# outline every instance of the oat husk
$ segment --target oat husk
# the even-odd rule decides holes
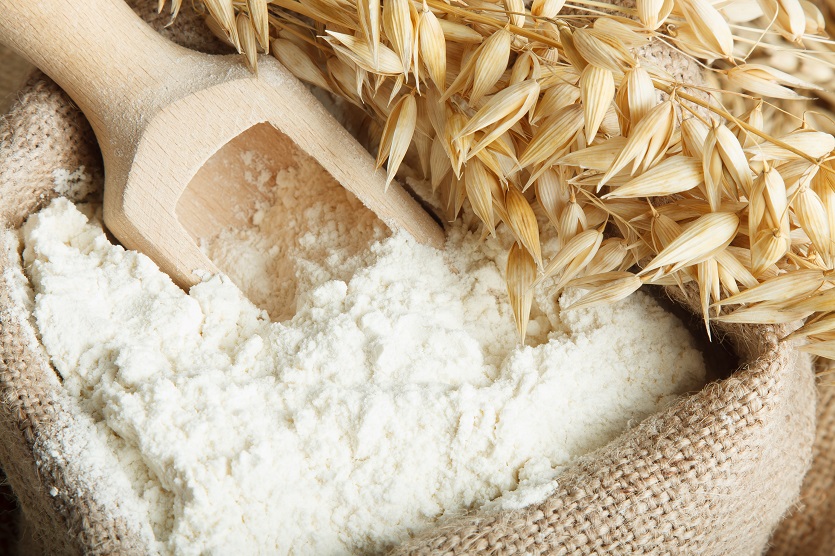
[[[740,367],[733,375],[679,401],[630,430],[605,447],[583,458],[561,475],[556,491],[543,503],[515,511],[477,514],[444,521],[432,530],[421,532],[404,547],[392,547],[394,554],[627,554],[650,553],[689,554],[762,554],[782,516],[793,506],[809,463],[814,432],[815,389],[809,358],[781,339],[787,331],[785,327],[714,324],[714,332],[733,353]],[[21,299],[13,278],[20,270],[20,253],[0,251],[0,381],[4,402],[0,420],[0,461],[19,499],[27,524],[29,554],[128,554],[149,552],[140,539],[143,524],[128,521],[118,503],[101,500],[88,473],[48,447],[65,426],[72,428],[84,420],[64,394],[33,329],[25,299]],[[54,171],[74,171],[83,165],[92,190],[102,182],[95,144],[83,118],[54,84],[39,75],[30,80],[8,118],[0,126],[0,215],[4,226],[14,228],[56,194]],[[692,314],[699,312],[699,291],[672,287],[666,291]],[[191,32],[184,12],[167,32],[183,40]],[[143,16],[167,24],[167,16],[153,16],[153,2],[136,2]]]

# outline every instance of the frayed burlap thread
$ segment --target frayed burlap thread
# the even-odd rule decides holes
[[[810,460],[814,430],[815,390],[810,360],[779,340],[783,331],[777,328],[730,325],[715,330],[733,349],[743,366],[731,377],[684,398],[630,430],[604,448],[584,457],[561,475],[555,492],[543,503],[521,510],[492,514],[484,513],[448,520],[391,551],[396,555],[511,554],[762,554],[780,517],[794,505]],[[38,340],[25,291],[20,255],[13,232],[5,231],[0,249],[0,393],[3,403],[0,413],[0,461],[22,505],[27,543],[34,554],[139,554],[153,550],[143,542],[143,523],[133,522],[118,500],[101,500],[93,481],[55,449],[53,439],[84,421],[60,386],[59,380]],[[0,227],[14,228],[58,193],[71,196],[86,188],[65,186],[67,175],[101,186],[101,161],[88,125],[64,95],[42,75],[34,75],[18,98],[17,104],[0,129]],[[191,47],[211,51],[218,48],[185,9],[179,21],[164,32]],[[134,0],[135,10],[158,27],[168,22],[166,16],[155,15],[153,0]],[[696,297],[671,290],[677,302],[694,311]]]

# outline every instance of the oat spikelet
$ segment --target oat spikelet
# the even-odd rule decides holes
[[[571,84],[563,83],[559,83],[544,90],[541,100],[537,103],[535,113],[531,121],[532,124],[536,124],[545,118],[554,114],[558,111],[580,100],[580,93],[579,88]]]
[[[682,227],[668,216],[658,212],[653,209],[653,216],[650,231],[652,245],[656,252],[660,252],[671,244],[677,238],[682,234]]]
[[[545,171],[537,178],[535,187],[536,197],[539,203],[552,225],[558,228],[559,216],[569,200],[569,190],[567,186],[556,171],[550,169]]]
[[[723,176],[724,178],[723,163],[718,147],[715,134],[715,128],[711,128],[708,132],[703,145],[702,168],[704,177],[705,189],[705,194],[712,211],[718,211],[721,204],[724,190]]]
[[[613,37],[594,29],[578,29],[573,33],[574,46],[582,57],[590,63],[620,74],[626,69],[635,65],[634,57],[617,38]]]
[[[751,156],[751,161],[788,161],[800,159],[800,155],[785,148],[781,144],[788,145],[814,159],[820,158],[828,154],[835,149],[835,137],[828,133],[816,131],[799,130],[780,137],[773,141],[765,141],[746,150]]]
[[[705,173],[705,185],[709,202],[712,210],[719,210],[724,182],[732,187],[733,198],[738,199],[741,191],[743,195],[749,195],[752,187],[751,171],[741,145],[735,135],[723,124],[718,124],[711,128],[705,139],[703,164]]]
[[[453,174],[450,184],[447,206],[447,219],[451,222],[455,220],[460,212],[466,199],[466,192],[464,180],[454,175]]]
[[[285,39],[280,38],[272,41],[271,52],[275,58],[279,60],[293,75],[302,80],[332,92],[332,88],[319,67],[315,64],[301,48],[294,43]]]
[[[581,168],[594,170],[598,172],[604,172],[611,168],[616,158],[624,148],[628,140],[623,137],[614,137],[604,142],[594,146],[578,150],[568,154],[558,159],[554,164],[562,166],[575,166]]]
[[[445,19],[439,19],[440,25],[447,40],[455,43],[472,44],[480,44],[483,40],[483,36],[478,32],[466,25]]]
[[[788,254],[792,240],[790,235],[785,235],[778,229],[761,229],[756,231],[750,238],[752,257],[752,265],[751,272],[756,276],[761,277]]]
[[[826,290],[815,292],[812,296],[789,303],[787,307],[794,310],[813,312],[828,312],[835,311],[835,288],[831,288]]]
[[[827,173],[819,172],[812,182],[812,188],[818,195],[823,205],[827,217],[830,233],[835,233],[835,191],[832,184],[828,183],[833,176]],[[835,253],[835,246],[832,251]],[[829,162],[824,165],[829,165]]]
[[[730,270],[723,266],[717,261],[717,271],[721,288],[723,288],[731,295],[738,293],[740,291],[736,280]]]
[[[543,276],[536,281],[538,283],[547,278],[562,272],[567,268],[574,263],[574,267],[583,267],[594,258],[603,240],[603,235],[601,231],[593,229],[591,230],[586,230],[572,237],[557,253],[549,262],[544,271]],[[572,278],[569,278],[563,282],[567,282]]]
[[[667,246],[645,267],[644,272],[671,265],[670,273],[682,267],[698,263],[711,256],[714,252],[727,246],[736,234],[739,224],[739,218],[735,213],[715,212],[704,215],[695,221]]]
[[[718,266],[715,259],[711,258],[697,264],[697,275],[699,284],[699,288],[701,307],[706,331],[709,339],[711,338],[710,323],[710,314],[709,310],[711,297],[714,299],[718,299],[720,295],[720,281],[719,277]]]
[[[509,252],[506,273],[506,280],[510,302],[519,335],[519,342],[524,343],[533,297],[532,285],[536,278],[536,264],[526,248],[520,247],[518,243],[514,243]]]
[[[670,143],[675,127],[675,112],[671,101],[667,100],[654,108],[639,122],[635,126],[626,144],[600,182],[600,186],[602,186],[629,163],[633,162],[632,171],[633,175],[642,166],[646,168],[652,166],[659,157],[663,155]]]
[[[694,157],[702,157],[705,149],[705,144],[709,128],[700,119],[693,117],[682,120],[680,128],[682,145],[682,150],[686,155]]]
[[[460,59],[460,68],[455,78],[440,98],[440,102],[446,102],[455,94],[464,93],[465,89],[472,84],[476,63],[481,46],[474,51],[468,48],[464,50]]]
[[[234,49],[238,47],[231,41],[229,32],[211,15],[206,15],[204,20],[210,32],[219,40],[226,45]]]
[[[268,8],[268,0],[247,0],[247,7],[252,24],[261,49],[265,51],[269,50],[270,42],[270,30]]]
[[[394,51],[399,56],[403,75],[408,75],[411,66],[412,56],[412,49],[414,42],[413,29],[411,20],[409,0],[386,0],[383,4],[382,23],[386,36],[390,42]]]
[[[469,100],[471,104],[476,104],[495,85],[506,69],[510,55],[513,36],[510,32],[501,28],[488,38],[483,44],[477,56],[474,68],[473,84]]]
[[[524,0],[503,0],[508,13],[508,19],[510,24],[519,27],[524,27],[525,23],[525,5]]]
[[[580,90],[584,113],[586,142],[592,142],[615,96],[615,87],[614,78],[611,71],[590,64],[583,70],[580,81]]]
[[[252,69],[257,72],[258,42],[255,30],[249,17],[242,12],[236,17],[236,26],[241,48],[244,54],[248,66]]]
[[[624,299],[639,289],[643,284],[642,280],[638,276],[630,274],[630,275],[614,280],[595,289],[585,295],[580,299],[568,307],[567,310],[574,310],[583,309],[603,304],[612,304]]]
[[[372,53],[369,43],[361,39],[346,34],[327,30],[327,42],[333,47],[336,54],[341,55],[366,71],[383,75],[396,75],[402,72],[402,63],[394,51],[382,44],[378,45],[376,60]]]
[[[409,94],[402,97],[392,110],[384,128],[377,162],[378,168],[388,158],[386,188],[391,183],[407,151],[412,139],[416,125],[417,109],[415,98]]]
[[[638,25],[633,21],[618,17],[610,18],[606,17],[594,19],[593,28],[594,30],[613,38],[628,50],[645,46],[649,44],[652,40],[648,34]]]
[[[457,112],[453,112],[447,119],[444,135],[445,135],[446,146],[453,166],[454,174],[459,177],[461,176],[461,170],[473,139],[472,134],[464,136],[461,132],[467,124],[466,116]]]
[[[242,51],[239,39],[235,13],[232,0],[202,0],[212,18],[219,23],[221,27],[224,31],[230,43],[241,53]]]
[[[533,16],[548,18],[554,18],[559,12],[565,4],[565,0],[533,0],[530,11]]]
[[[722,305],[737,304],[749,304],[763,302],[782,303],[798,297],[802,298],[811,294],[819,289],[824,283],[825,279],[823,271],[812,269],[808,270],[798,270],[786,273],[762,283],[752,288],[747,289],[738,294],[721,300]]]
[[[808,99],[808,97],[799,94],[790,87],[806,89],[818,91],[822,90],[820,86],[810,83],[774,68],[760,64],[743,64],[730,69],[726,73],[729,82],[734,84],[745,90],[767,97],[791,100]]]
[[[672,10],[674,4],[672,0],[637,0],[637,9],[639,19],[647,29],[654,30],[658,28],[667,18]]]
[[[443,92],[446,86],[446,42],[443,31],[437,17],[424,4],[418,28],[419,46],[420,57],[426,66],[430,77],[439,91]]]
[[[172,0],[171,3],[170,12],[172,19],[176,18],[182,6],[182,0]],[[157,13],[161,13],[165,5],[166,0],[158,0]]]
[[[541,73],[540,65],[536,56],[529,51],[526,51],[519,55],[516,61],[513,65],[508,85],[512,85],[521,82],[529,78],[538,79]]]
[[[753,272],[756,276],[773,264],[779,261],[791,249],[790,227],[786,186],[778,171],[768,165],[756,181],[750,194],[748,217],[749,234],[752,238],[751,251]]]
[[[572,190],[569,195],[569,201],[563,209],[559,219],[558,232],[559,245],[564,245],[576,236],[587,229],[588,225],[585,213],[582,206],[576,201],[575,194]]]
[[[835,359],[835,340],[829,340],[825,341],[816,342],[797,348],[801,351],[809,353],[813,355],[830,359]]]
[[[432,139],[420,130],[420,113],[418,117],[415,134],[413,136],[412,142],[415,148],[415,151],[418,157],[418,162],[422,177],[426,179],[430,178],[430,172]]]
[[[585,274],[592,275],[607,273],[620,267],[623,263],[629,251],[628,245],[625,239],[621,238],[610,238],[603,241],[600,248],[585,270]]]
[[[475,158],[481,161],[483,165],[487,167],[490,171],[501,179],[507,180],[507,176],[497,154],[492,149],[486,148],[476,152]],[[475,135],[477,141],[483,136],[483,132],[480,132]]]
[[[564,289],[568,283],[581,273],[591,262],[597,254],[602,244],[603,234],[601,230],[590,230],[598,233],[593,244],[584,252],[573,260],[563,269],[555,288],[558,292]]]
[[[657,103],[656,92],[650,76],[646,70],[638,66],[625,72],[621,85],[616,96],[616,102],[618,109],[618,119],[622,135],[628,136],[632,127],[640,121]]]
[[[829,333],[835,330],[835,314],[831,313],[828,313],[820,318],[808,322],[789,336],[789,339],[801,337],[815,336],[820,334]]]
[[[804,33],[806,28],[806,16],[802,6],[798,0],[758,0],[764,15],[769,21],[774,20],[775,26],[785,39],[791,42],[798,42]]]
[[[809,186],[803,186],[797,194],[791,204],[794,209],[801,227],[807,235],[818,252],[825,260],[829,266],[833,250],[833,245],[828,216],[825,208],[819,196]]]
[[[511,86],[494,95],[490,99],[473,117],[461,131],[457,137],[464,137],[495,123],[498,123],[473,145],[467,157],[473,157],[477,152],[491,144],[516,124],[527,113],[537,100],[540,88],[539,83],[535,80],[531,79]]]
[[[573,279],[566,284],[566,287],[575,287],[587,290],[594,289],[605,285],[622,278],[627,278],[633,275],[632,273],[623,271],[611,271],[595,274],[591,274],[578,277]]]
[[[547,121],[540,125],[527,147],[521,154],[518,162],[520,167],[524,168],[541,163],[559,154],[572,142],[583,125],[583,108],[579,105],[570,105],[560,111]]]
[[[710,52],[729,60],[733,58],[733,50],[734,44],[733,35],[726,19],[712,5],[708,0],[678,0],[677,4],[682,11],[685,18],[692,27],[693,32],[703,46]]]
[[[714,256],[720,268],[720,271],[724,270],[730,278],[748,288],[755,287],[759,283],[755,277],[729,249],[718,251]],[[739,292],[735,283],[728,288],[735,290],[731,293],[735,294]]]
[[[722,161],[723,168],[728,177],[728,181],[739,191],[748,196],[752,188],[752,183],[751,171],[744,152],[737,138],[723,123],[711,129],[714,135],[717,149]],[[710,140],[710,131],[707,139]]]
[[[372,61],[376,63],[378,59],[378,47],[380,43],[381,15],[381,5],[380,0],[364,0],[356,2],[359,27],[365,40],[369,45],[372,57]]]
[[[542,268],[542,257],[539,236],[539,229],[535,213],[522,192],[514,187],[509,187],[506,193],[504,206],[508,217],[507,223],[519,243],[525,247],[534,259],[538,267]]]
[[[681,155],[676,155],[662,162],[653,168],[603,196],[603,198],[626,198],[660,196],[664,196],[687,191],[696,187],[704,180],[701,161]]]
[[[576,46],[573,32],[571,30],[566,24],[559,27],[559,35],[564,54],[573,67],[580,71],[582,71],[588,63],[587,61],[579,51]]]
[[[771,304],[758,304],[735,310],[731,313],[714,317],[714,320],[727,323],[750,324],[785,324],[804,319],[812,313],[808,311],[801,311],[783,308],[782,306]]]
[[[440,184],[449,174],[452,169],[452,165],[448,154],[444,145],[444,141],[440,136],[436,136],[433,140],[430,155],[430,165],[431,185],[434,194]]]
[[[764,132],[763,103],[762,99],[757,99],[753,108],[742,115],[738,119],[745,122],[752,128],[761,132]],[[728,127],[734,132],[743,148],[748,149],[758,144],[762,141],[761,137],[742,127],[732,122]]]
[[[467,196],[475,213],[485,225],[491,234],[495,236],[495,229],[493,219],[493,209],[492,192],[499,187],[498,178],[487,169],[478,159],[473,159],[465,166],[464,178]],[[538,239],[538,228],[537,231],[537,241]]]
[[[826,19],[818,6],[807,0],[800,0],[806,19],[805,35],[819,35],[821,36],[826,35],[825,25],[826,27]]]

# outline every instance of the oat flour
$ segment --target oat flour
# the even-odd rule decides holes
[[[214,275],[184,294],[148,258],[110,243],[94,208],[60,199],[30,219],[23,229],[25,267],[35,294],[34,313],[44,345],[69,394],[89,416],[133,490],[125,493],[147,518],[149,543],[163,554],[322,554],[377,553],[444,518],[484,506],[511,508],[540,500],[553,490],[558,473],[576,457],[607,443],[631,424],[669,404],[677,394],[701,386],[705,366],[684,326],[641,293],[612,307],[567,312],[543,290],[537,292],[527,346],[519,346],[503,280],[508,237],[481,239],[467,219],[450,226],[448,247],[443,253],[420,245],[404,235],[389,236],[377,219],[322,175],[286,171],[277,178],[298,185],[256,214],[254,227],[206,239],[204,248],[276,321],[246,299],[230,278]]]

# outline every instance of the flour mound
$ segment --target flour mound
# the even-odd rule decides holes
[[[165,554],[324,554],[379,553],[446,517],[484,506],[517,507],[540,500],[555,488],[556,475],[577,456],[604,445],[633,423],[669,404],[677,394],[700,387],[704,379],[704,362],[685,328],[647,296],[639,293],[614,306],[566,312],[547,293],[539,291],[530,346],[519,346],[503,279],[507,238],[482,240],[462,223],[453,224],[445,252],[421,246],[405,235],[382,237],[373,230],[320,256],[329,236],[308,235],[293,251],[295,312],[292,318],[274,323],[225,276],[213,276],[184,294],[147,257],[111,244],[102,231],[99,217],[59,198],[24,225],[24,258],[35,295],[34,313],[44,345],[67,390],[98,425],[97,430],[131,479],[133,492],[152,526],[157,550]]]

